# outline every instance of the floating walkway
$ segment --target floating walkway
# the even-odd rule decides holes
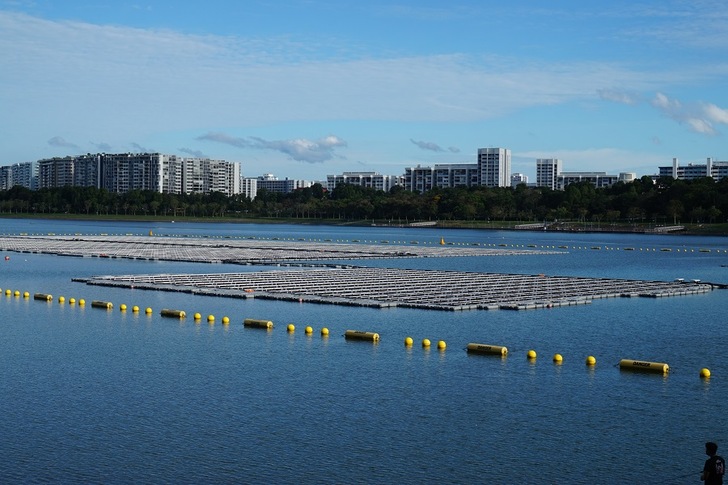
[[[328,269],[283,270],[244,273],[131,275],[121,276],[98,276],[73,280],[97,285],[186,292],[204,295],[246,298],[256,298],[383,308],[394,307],[456,311],[463,310],[523,310],[588,304],[595,299],[618,297],[646,297],[653,298],[689,295],[710,292],[713,287],[709,284],[693,282],[675,282],[510,274],[501,274],[407,269],[347,267]]]

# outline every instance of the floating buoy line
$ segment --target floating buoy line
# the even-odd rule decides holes
[[[667,363],[625,358],[620,360],[616,366],[622,371],[629,371],[667,376],[670,371],[670,367]],[[504,359],[508,358],[511,354],[506,346],[472,342],[467,344],[464,350],[470,355],[495,356]],[[375,345],[380,342],[380,334],[376,332],[349,329],[342,335],[346,341],[351,340],[369,342]],[[272,331],[275,324],[270,320],[262,319],[244,318],[241,324],[246,328],[254,328]],[[165,308],[160,311],[160,317],[183,319],[187,318],[185,310],[169,309]],[[14,297],[18,298],[22,295],[24,299],[30,299],[30,292],[24,291],[7,289],[3,291],[0,287],[0,295],[4,294],[8,298]],[[67,301],[64,296],[59,296],[57,300],[59,305],[68,304],[73,307],[77,302],[80,307],[85,306],[85,300],[71,297]],[[111,311],[114,307],[112,302],[100,300],[92,300],[91,307]],[[45,293],[35,293],[32,299],[52,304],[54,299],[53,295]],[[592,369],[596,366],[598,360],[592,355],[588,355],[584,361],[586,367]],[[525,354],[526,359],[533,364],[537,358],[537,352],[533,349],[529,349]],[[707,368],[701,368],[698,375],[701,379],[706,380],[711,379],[711,371]],[[552,356],[553,365],[560,366],[565,362],[562,354],[557,353]],[[424,351],[429,351],[433,344],[429,338],[423,338],[420,343]],[[438,340],[435,346],[439,352],[444,352],[447,348],[447,343],[443,340]],[[404,348],[411,349],[415,341],[410,335],[404,338]],[[330,333],[328,327],[321,327],[320,334],[322,339],[328,339]],[[290,334],[295,333],[295,326],[292,322],[286,326],[286,331]],[[314,331],[313,326],[306,326],[304,332],[310,338]],[[211,314],[206,317],[209,324],[214,325],[216,316]],[[197,325],[202,318],[201,313],[194,313],[193,318]],[[230,322],[230,317],[224,316],[221,321],[226,327]],[[127,304],[120,304],[119,308],[122,313],[127,312]],[[139,314],[140,306],[133,305],[132,310],[133,314]],[[151,316],[154,310],[148,306],[145,310],[146,316]]]

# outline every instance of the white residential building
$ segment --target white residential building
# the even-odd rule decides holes
[[[557,190],[557,179],[562,170],[562,161],[559,159],[552,158],[548,159],[536,159],[536,186],[541,187],[548,187],[553,190]]]
[[[329,192],[333,191],[338,184],[349,184],[356,185],[386,192],[390,191],[392,187],[402,184],[402,176],[388,175],[382,175],[375,172],[344,172],[339,175],[327,175],[326,187]]]

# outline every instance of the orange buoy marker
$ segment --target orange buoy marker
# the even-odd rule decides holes
[[[376,342],[378,342],[380,338],[379,334],[375,332],[371,332],[352,330],[347,330],[345,333],[345,339],[362,340]]]
[[[269,320],[265,320],[245,318],[243,323],[244,327],[252,328],[273,329],[273,322]]]
[[[509,353],[507,347],[503,346],[490,345],[477,343],[469,343],[466,349],[468,353],[473,353],[493,355],[498,355],[505,356]]]
[[[628,359],[622,359],[619,363],[620,370],[630,370],[635,371],[656,373],[665,374],[669,373],[669,365],[665,363],[643,361]]]

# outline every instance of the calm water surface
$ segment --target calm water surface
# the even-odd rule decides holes
[[[255,267],[86,258],[0,252],[0,288],[54,294],[50,303],[0,295],[0,483],[675,483],[696,483],[704,460],[703,442],[715,439],[728,454],[727,416],[728,388],[727,328],[728,292],[721,290],[698,296],[596,300],[590,305],[520,312],[496,311],[437,312],[395,308],[385,310],[253,300],[241,300],[90,286],[71,282],[72,277],[108,274],[252,271]],[[562,254],[546,255],[438,258],[353,262],[374,266],[669,280],[679,277],[728,283],[728,239],[607,234],[561,234],[494,231],[219,224],[165,224],[0,220],[0,233],[142,234],[325,240],[437,244],[442,236],[455,245],[570,246]],[[615,365],[623,358],[668,362],[672,371],[668,377],[620,372]],[[216,315],[215,325],[160,318],[161,307]],[[467,355],[463,349],[469,341],[509,346],[506,359]],[[113,301],[112,311],[59,303],[60,296]],[[379,345],[343,340],[346,328],[380,332]],[[242,328],[243,317],[273,319],[277,327],[270,332]],[[447,351],[423,350],[418,343],[424,338],[447,341]],[[122,303],[155,309],[150,316],[118,311]],[[598,358],[595,369],[583,365],[587,354]],[[697,377],[703,366],[712,370],[710,381]],[[565,356],[561,367],[551,363],[554,352]],[[413,349],[402,346],[405,335],[416,339]],[[539,353],[532,364],[524,356],[529,348]],[[297,325],[294,335],[284,332],[287,322]],[[331,330],[328,340],[318,334],[324,325]],[[307,324],[316,329],[312,337],[302,333]],[[224,315],[232,320],[228,327],[219,323]]]

